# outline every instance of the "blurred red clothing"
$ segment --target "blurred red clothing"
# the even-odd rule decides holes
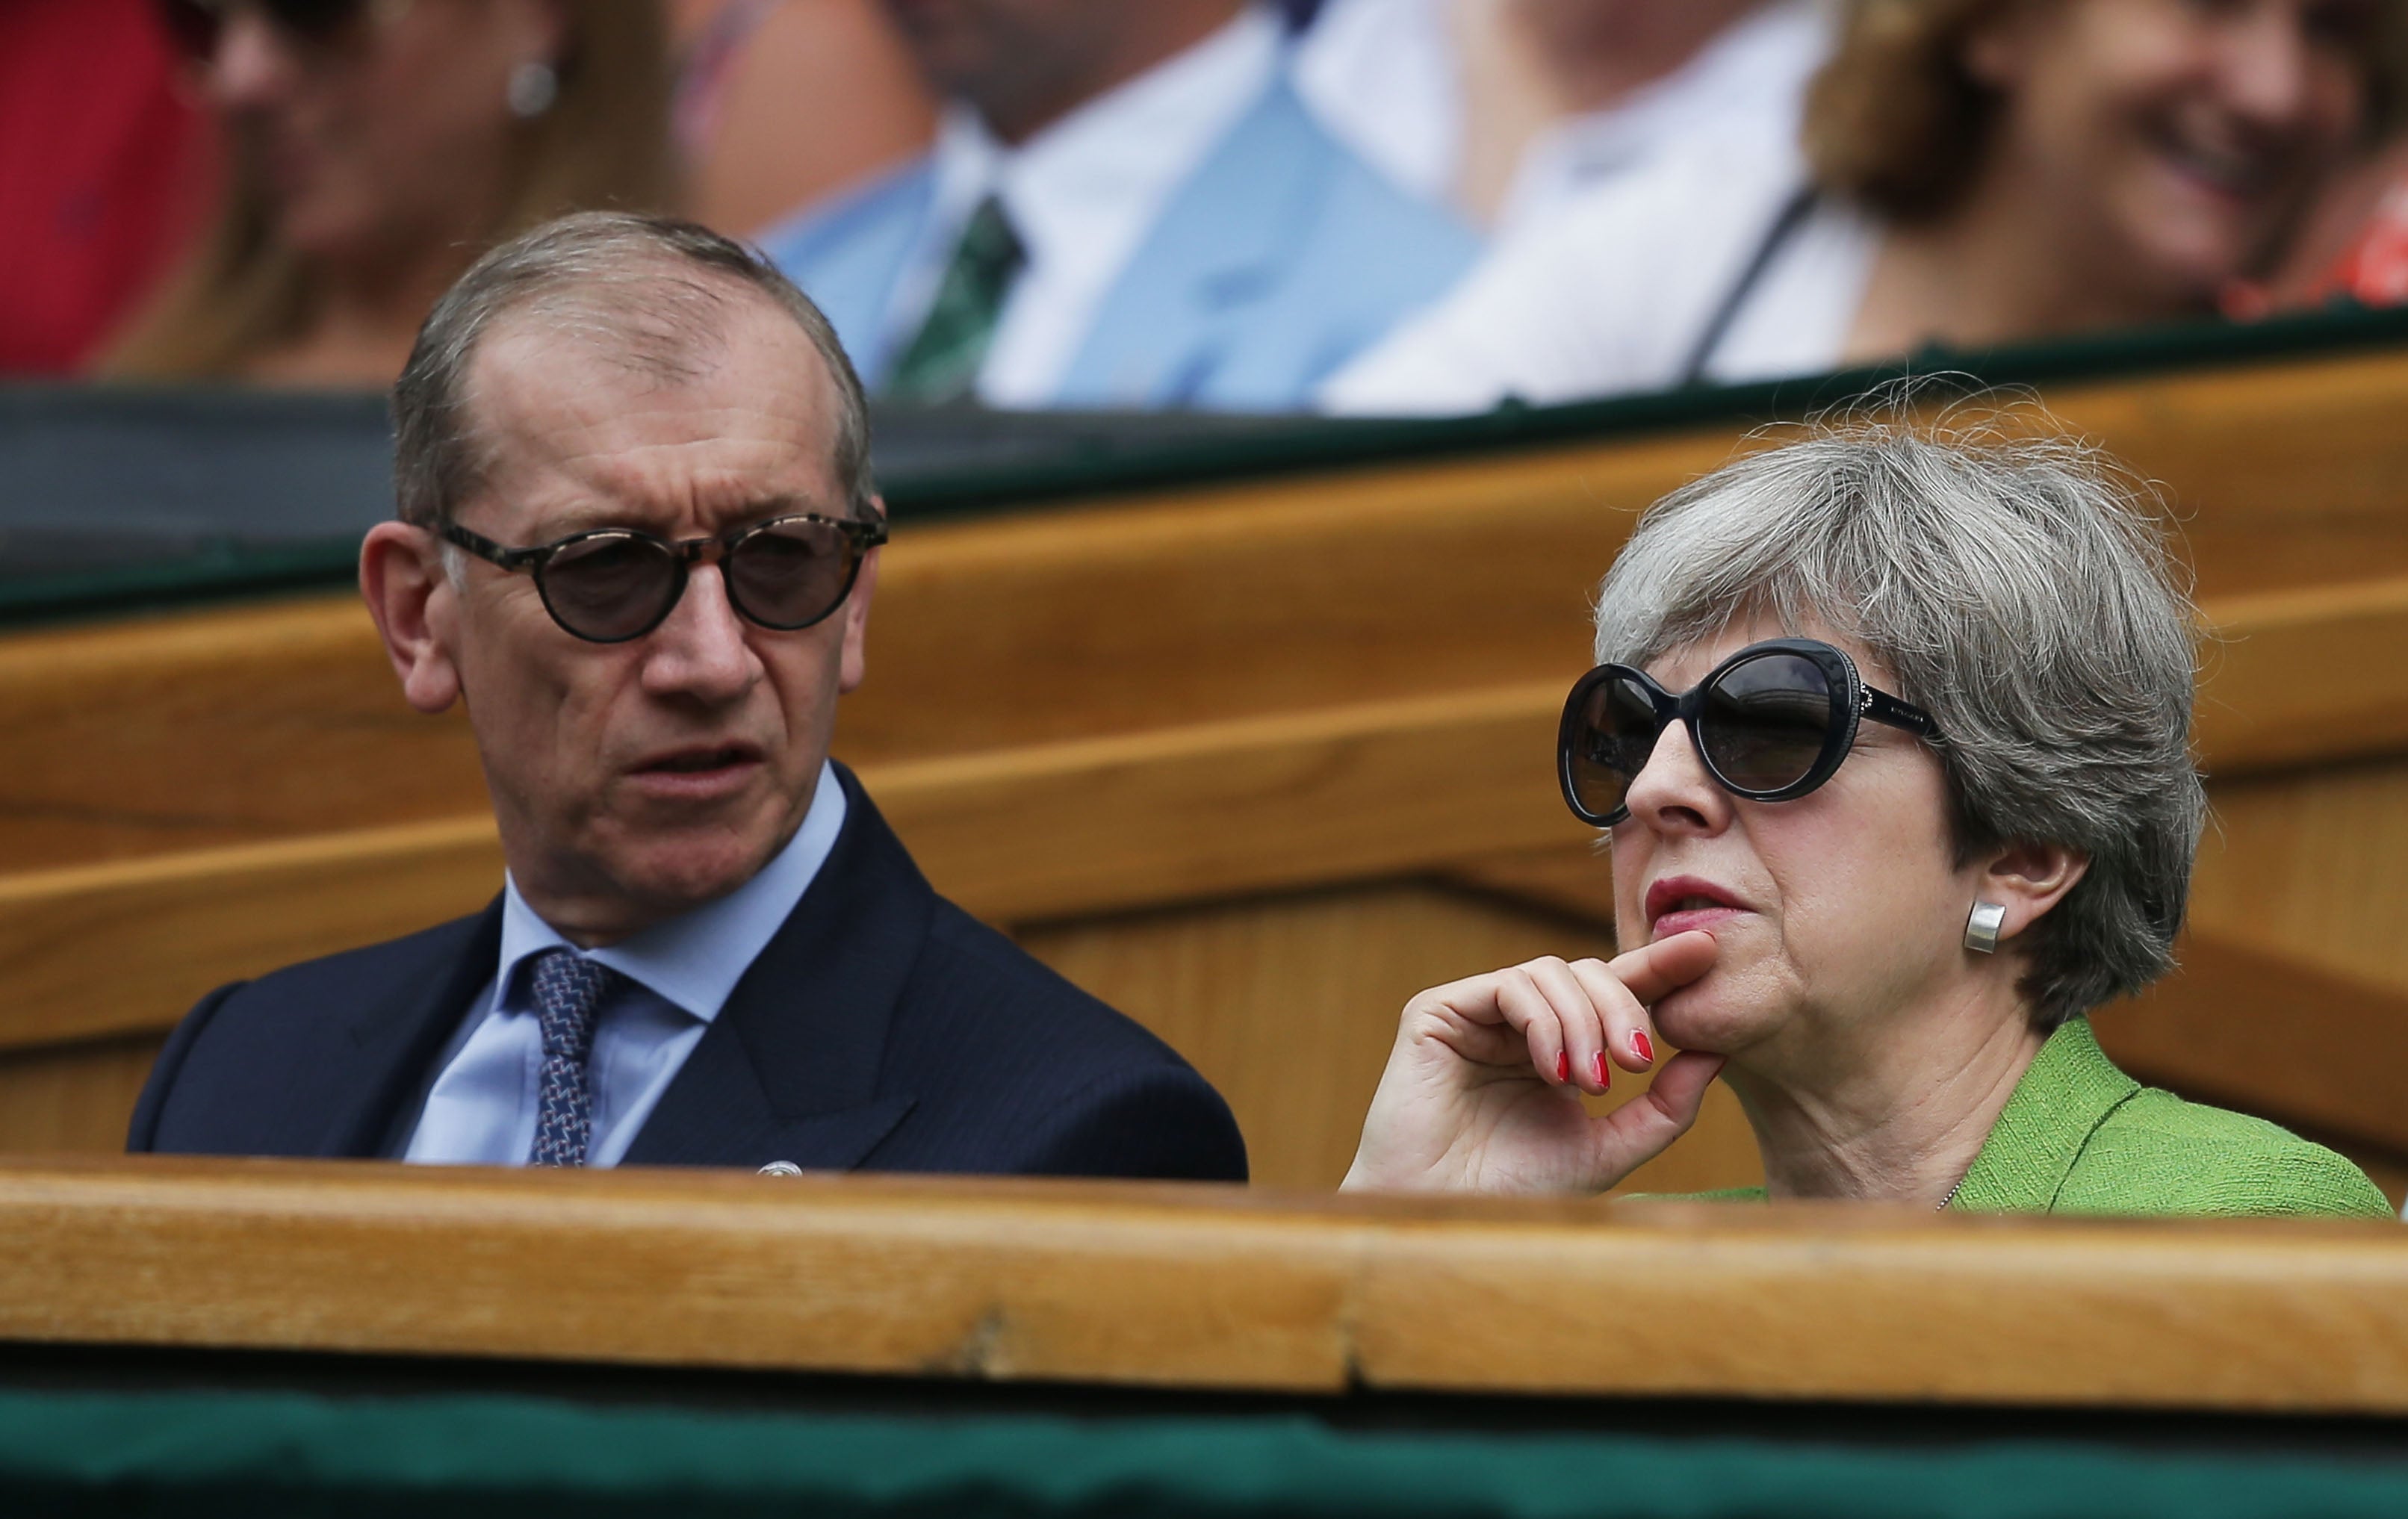
[[[81,367],[181,251],[209,204],[215,157],[211,125],[194,104],[179,97],[174,84],[182,64],[148,0],[0,0],[0,373],[60,374]]]
[[[2408,174],[2394,181],[2357,237],[2331,270],[2319,295],[2347,295],[2368,306],[2388,306],[2408,303]]]

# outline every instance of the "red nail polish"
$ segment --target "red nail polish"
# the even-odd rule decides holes
[[[1610,1066],[1606,1055],[1601,1050],[1594,1057],[1595,1079],[1600,1089],[1610,1089],[1612,1078]]]
[[[1559,1051],[1555,1075],[1557,1082],[1568,1082],[1570,1078],[1570,1067],[1568,1051]]]
[[[1631,1034],[1629,1042],[1636,1056],[1644,1063],[1652,1063],[1655,1058],[1652,1043],[1644,1031],[1635,1031]]]

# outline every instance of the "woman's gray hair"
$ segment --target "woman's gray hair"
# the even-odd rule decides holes
[[[2177,579],[2155,498],[2096,451],[2064,437],[2033,437],[1995,418],[1969,426],[1863,421],[1812,428],[1800,439],[1740,459],[1665,497],[1647,511],[1602,584],[1596,622],[1596,659],[1641,666],[1758,615],[1794,631],[1820,627],[1856,642],[1888,669],[1899,695],[1937,719],[1959,863],[2003,842],[2055,843],[2087,856],[2088,873],[2027,936],[2023,991],[2044,1029],[2142,987],[2170,968],[2207,802],[2188,740],[2196,670],[2191,603]]]

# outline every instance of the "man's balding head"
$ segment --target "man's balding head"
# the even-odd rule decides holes
[[[832,468],[853,515],[872,514],[867,403],[859,379],[826,317],[781,273],[744,247],[692,222],[624,213],[589,211],[559,219],[488,252],[448,291],[426,320],[394,393],[396,502],[401,520],[426,527],[448,522],[488,475],[493,464],[475,402],[479,353],[492,337],[524,324],[550,338],[572,342],[604,364],[670,384],[693,377],[725,349],[730,323],[778,311],[800,327],[824,364],[837,393]]]

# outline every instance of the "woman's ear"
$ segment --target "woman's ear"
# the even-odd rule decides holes
[[[2055,906],[2086,875],[2089,862],[2086,854],[2057,844],[2013,844],[2003,849],[1988,862],[1978,881],[1976,900],[1997,905],[2005,910],[1997,935],[2001,943],[2019,936]]]
[[[459,697],[461,683],[453,650],[458,609],[456,593],[444,564],[441,548],[426,529],[398,522],[386,522],[370,530],[362,546],[359,575],[362,593],[410,705],[424,713],[445,711]]]
[[[2023,0],[1992,8],[1961,37],[1957,58],[1968,78],[1989,90],[2006,93],[2022,82],[2045,19],[2036,13],[2044,7]]]

